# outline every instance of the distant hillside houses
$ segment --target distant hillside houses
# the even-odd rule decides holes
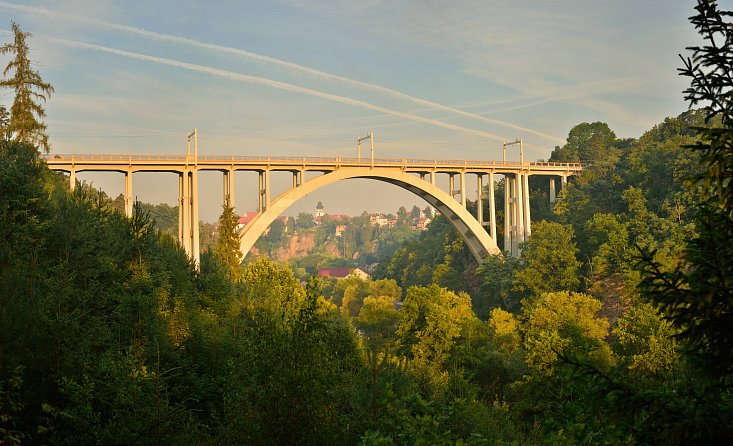
[[[323,205],[319,200],[316,207],[316,210],[313,221],[316,227],[321,226],[321,225],[326,217],[331,221],[344,222],[349,220],[349,216],[341,214],[327,214]]]
[[[255,218],[259,214],[256,212],[249,212],[245,211],[240,217],[237,222],[236,230],[239,231],[244,228],[247,224]],[[282,221],[284,225],[283,229],[283,233],[288,233],[288,224],[290,217],[283,215],[276,218],[281,221]],[[263,235],[267,235],[269,231],[269,227],[263,234]]]
[[[359,268],[349,267],[334,267],[330,268],[319,268],[317,273],[318,277],[330,277],[340,279],[342,279],[352,275],[361,279],[366,280],[370,278],[370,275]]]

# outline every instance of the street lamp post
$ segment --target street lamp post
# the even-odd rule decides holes
[[[372,167],[374,163],[374,139],[373,132],[370,132],[370,133],[363,137],[361,137],[357,138],[357,159],[361,159],[360,152],[360,145],[362,141],[370,140],[371,145],[370,152],[370,156]]]
[[[187,155],[190,156],[190,145],[191,139],[193,136],[194,140],[194,159],[198,160],[197,159],[198,155],[197,133],[197,129],[195,128],[194,127],[193,131],[188,133],[187,136]]]
[[[503,154],[502,161],[506,163],[506,147],[510,145],[519,144],[520,148],[520,165],[523,165],[523,142],[522,138],[518,138],[514,141],[503,143]]]

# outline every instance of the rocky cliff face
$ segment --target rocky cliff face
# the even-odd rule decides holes
[[[316,245],[315,240],[316,234],[314,230],[300,230],[298,233],[287,237],[281,246],[273,249],[270,256],[272,259],[284,261],[296,257],[303,257],[312,254],[316,251]],[[320,251],[335,256],[339,256],[339,250],[335,243],[331,241],[327,241]],[[261,252],[257,248],[253,247],[250,254],[256,255],[266,254]]]

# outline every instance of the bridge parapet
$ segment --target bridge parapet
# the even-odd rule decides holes
[[[521,163],[514,161],[393,158],[376,158],[334,157],[290,156],[206,155],[197,157],[182,155],[105,154],[50,154],[43,157],[50,168],[72,166],[78,170],[116,170],[123,165],[133,170],[147,170],[158,167],[162,170],[173,171],[186,167],[198,170],[220,170],[224,169],[243,170],[256,170],[264,168],[276,170],[316,170],[325,168],[332,169],[343,167],[374,167],[399,168],[409,171],[462,171],[481,172],[527,171],[531,175],[551,174],[549,172],[580,172],[584,167],[581,163],[527,162]]]

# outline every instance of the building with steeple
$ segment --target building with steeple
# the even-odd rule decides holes
[[[321,218],[324,214],[325,215],[323,203],[319,201],[316,207],[315,217],[317,218]]]

